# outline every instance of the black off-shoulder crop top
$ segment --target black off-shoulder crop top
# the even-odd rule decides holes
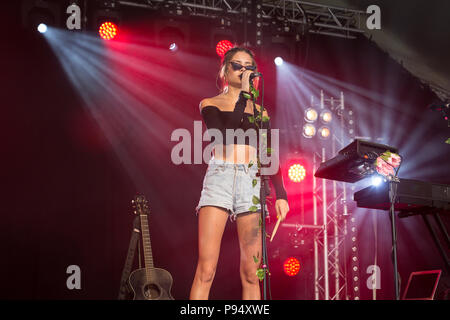
[[[252,116],[256,116],[260,113],[253,105],[253,114],[244,112],[247,103],[247,99],[244,95],[242,90],[233,111],[221,111],[218,107],[209,105],[205,106],[201,109],[201,114],[204,120],[207,129],[216,129],[220,130],[224,138],[224,143],[231,143],[225,139],[226,136],[226,129],[241,129],[246,130],[252,128],[256,130],[257,128],[256,124],[251,122],[248,118]],[[284,187],[280,168],[279,167],[276,174],[270,176],[273,186],[274,186],[277,199],[283,199],[287,200],[287,194]],[[263,128],[267,129],[267,146],[271,147],[271,136],[270,131],[271,127],[270,120],[263,123]],[[234,139],[233,144],[239,144],[235,136]],[[249,145],[249,139],[245,138],[245,144]]]

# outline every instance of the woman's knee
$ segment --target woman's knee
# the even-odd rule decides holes
[[[217,265],[212,263],[204,262],[199,262],[197,269],[198,279],[202,282],[208,283],[213,281],[216,271]]]
[[[241,264],[240,272],[241,280],[243,284],[254,285],[259,283],[259,279],[257,275],[258,266],[256,263],[250,264],[246,263],[248,264]]]

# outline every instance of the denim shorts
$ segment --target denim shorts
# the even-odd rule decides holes
[[[256,175],[258,170],[256,164],[252,165],[249,169],[248,164],[237,164],[230,162],[226,162],[220,159],[211,158],[203,182],[203,186],[199,202],[196,208],[196,215],[202,206],[214,206],[226,209],[230,215],[230,220],[240,214],[252,211],[250,208],[254,205],[257,209],[256,212],[261,212],[261,207],[260,203],[254,204],[252,200],[254,195],[260,199],[260,177]],[[257,182],[253,188],[252,182],[255,178]],[[265,206],[266,212],[268,212],[267,203]]]

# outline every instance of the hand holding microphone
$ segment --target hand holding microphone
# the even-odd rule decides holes
[[[250,92],[250,77],[253,73],[253,71],[249,70],[245,70],[240,76],[242,81],[241,82],[241,90],[246,92]]]
[[[246,69],[240,76],[242,80],[241,85],[241,90],[248,92],[250,92],[250,84],[253,79],[258,77],[262,77],[262,74],[258,72],[255,72],[251,70]]]

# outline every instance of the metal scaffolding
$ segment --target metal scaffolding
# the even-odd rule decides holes
[[[368,14],[364,11],[318,4],[306,1],[292,0],[133,0],[128,1],[116,1],[122,6],[131,6],[154,10],[164,10],[164,9],[177,7],[180,9],[170,11],[174,16],[181,15],[198,16],[216,19],[226,16],[233,19],[237,19],[241,20],[248,17],[247,15],[252,6],[262,11],[262,22],[263,26],[271,26],[275,23],[279,23],[283,25],[284,31],[295,33],[304,32],[354,39],[357,35],[365,32],[365,24]]]
[[[314,247],[315,273],[314,271],[315,300],[324,300],[359,299],[359,269],[358,252],[356,244],[356,220],[350,217],[347,204],[347,187],[345,182],[330,181],[313,177],[313,211],[314,225],[322,226],[315,234]],[[320,100],[317,104],[312,96],[311,107],[317,110],[332,110],[340,124],[335,126],[337,132],[333,132],[331,136],[331,145],[322,145],[319,149],[314,151],[313,158],[314,173],[321,163],[334,156],[341,149],[347,145],[345,130],[346,126],[344,115],[345,111],[344,96],[342,92],[339,99],[332,98],[326,99],[322,90]],[[349,242],[352,250],[347,249]]]
[[[258,30],[278,28],[285,34],[317,34],[352,39],[365,32],[366,12],[344,8],[335,7],[297,0],[141,0],[129,1],[117,1],[122,6],[132,6],[152,10],[160,10],[172,16],[186,16],[216,19],[226,19],[231,22],[228,27],[237,22],[254,30],[254,44],[259,46],[257,34]],[[314,299],[322,300],[359,299],[359,261],[356,234],[356,221],[348,211],[347,201],[348,196],[345,182],[329,181],[313,177],[313,225],[295,225],[296,229],[302,228],[314,230]],[[313,152],[314,173],[320,164],[333,156],[348,144],[349,135],[354,134],[353,126],[346,122],[344,115],[350,110],[345,110],[344,97],[342,91],[339,98],[325,98],[321,91],[320,101],[311,100],[311,107],[321,110],[325,107],[333,111],[340,123],[330,137],[330,143]]]

